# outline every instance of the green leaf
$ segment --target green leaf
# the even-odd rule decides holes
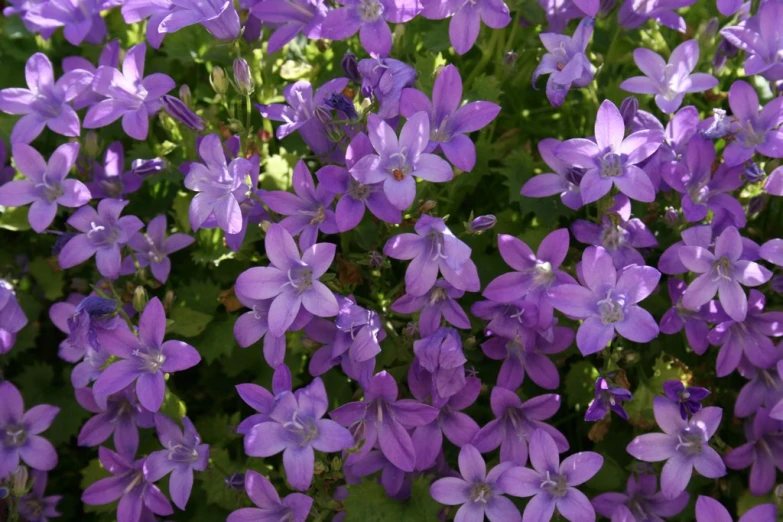
[[[430,480],[419,478],[414,481],[410,498],[406,501],[397,501],[387,496],[382,485],[378,484],[374,479],[365,479],[361,484],[348,486],[350,494],[344,502],[346,518],[345,522],[431,522],[436,519],[441,506],[429,494]]]
[[[192,279],[177,289],[178,300],[185,304],[189,308],[196,311],[208,314],[214,314],[219,304],[218,298],[221,289],[219,285],[211,279],[205,278]]]
[[[209,364],[221,357],[231,354],[232,350],[238,347],[233,334],[233,327],[235,320],[233,317],[226,316],[213,322],[202,338],[198,339],[195,343],[203,359]]]
[[[682,380],[686,377],[684,374],[682,365],[675,359],[665,353],[661,353],[659,357],[657,358],[653,367],[653,374],[649,381],[649,386],[653,393],[662,393],[664,383],[669,380]]]
[[[206,471],[196,474],[196,478],[205,494],[207,503],[217,505],[228,511],[232,511],[250,504],[244,491],[236,491],[226,486],[224,473],[232,473],[236,471],[244,471],[244,466],[240,466],[232,461],[227,450],[223,448],[212,446],[210,450],[210,465]]]
[[[202,333],[213,318],[211,315],[184,307],[180,307],[172,309],[169,319],[174,322],[168,328],[168,332],[186,337],[194,337]]]
[[[181,192],[179,192],[173,201],[172,208],[174,212],[176,224],[181,231],[185,233],[190,233],[191,231],[189,216],[189,207],[192,200],[192,194],[188,194]]]
[[[569,406],[581,409],[585,408],[594,397],[594,384],[599,375],[598,371],[590,362],[582,360],[572,365],[565,378],[565,393]]]
[[[12,231],[26,231],[31,229],[27,218],[28,212],[28,207],[11,207],[5,208],[0,217],[0,228],[6,229]]]
[[[63,294],[64,276],[64,272],[60,270],[56,270],[49,264],[45,258],[40,257],[33,260],[29,265],[30,274],[35,278],[38,284],[42,289],[47,300],[53,301],[59,299]]]

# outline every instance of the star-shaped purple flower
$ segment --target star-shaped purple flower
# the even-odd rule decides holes
[[[533,72],[532,81],[534,87],[539,76],[549,74],[546,89],[546,97],[553,106],[558,107],[562,105],[571,86],[580,87],[585,87],[594,79],[595,69],[587,57],[585,52],[593,32],[594,18],[587,17],[582,19],[572,37],[557,33],[542,33],[538,36],[548,52],[542,57],[541,61]]]
[[[256,508],[241,508],[228,515],[227,522],[267,521],[272,522],[284,521],[297,522],[305,522],[311,510],[313,499],[306,495],[299,493],[291,493],[281,500],[273,485],[266,477],[249,469],[245,475],[244,488]]]
[[[596,512],[600,515],[609,518],[623,507],[627,507],[628,518],[622,519],[618,522],[643,522],[660,521],[666,518],[675,516],[684,510],[689,501],[689,494],[685,491],[672,500],[667,499],[661,492],[657,491],[657,475],[643,473],[636,478],[632,475],[628,477],[626,491],[625,493],[610,492],[596,496],[592,502]],[[614,517],[611,522],[617,522]]]
[[[149,266],[154,277],[161,283],[166,283],[171,267],[171,262],[168,257],[171,254],[187,247],[194,242],[194,237],[179,232],[166,237],[167,225],[167,219],[165,215],[161,214],[152,219],[148,224],[145,233],[139,232],[131,238],[128,244],[134,251],[135,260],[140,268],[145,268]],[[135,268],[132,257],[127,257],[123,264],[125,268]]]
[[[239,37],[241,30],[240,18],[233,2],[229,0],[171,0],[172,12],[162,19],[158,28],[159,33],[174,33],[185,27],[197,24],[202,25],[211,35],[220,40],[234,40]]]
[[[443,279],[438,279],[428,292],[420,296],[406,294],[392,304],[392,310],[398,313],[409,314],[420,312],[418,322],[420,334],[424,337],[428,336],[436,331],[444,318],[450,324],[458,328],[470,329],[470,322],[466,314],[457,301],[465,292],[456,288]]]
[[[545,138],[538,143],[538,149],[544,163],[554,171],[534,176],[527,181],[521,189],[521,195],[532,198],[538,198],[559,195],[564,205],[573,210],[579,209],[583,204],[580,189],[580,183],[585,170],[562,161],[556,156],[555,152],[562,142],[553,138]]]
[[[697,500],[695,510],[696,518],[696,522],[734,522],[727,509],[718,501],[713,498],[705,496],[699,496]],[[746,513],[739,518],[738,522],[775,522],[777,519],[777,508],[775,504],[766,503],[758,505],[745,512]]]
[[[741,165],[750,160],[755,152],[770,158],[783,158],[783,130],[777,129],[783,121],[783,97],[777,97],[773,99],[760,109],[759,100],[754,88],[746,82],[739,80],[733,83],[729,90],[728,98],[733,117],[730,130],[735,134],[735,139],[728,144],[724,151],[724,160],[728,166]]]
[[[267,52],[271,54],[278,51],[300,33],[310,39],[317,39],[321,37],[322,25],[328,11],[327,7],[322,0],[290,0],[285,2],[263,1],[258,2],[249,9],[250,14],[263,22],[274,24],[275,29],[267,43]]]
[[[123,145],[119,141],[111,144],[106,150],[103,163],[92,162],[92,181],[86,184],[94,198],[99,199],[106,198],[125,199],[127,195],[136,191],[141,187],[143,179],[140,175],[132,170],[125,170],[125,158]]]
[[[611,386],[605,377],[600,377],[595,381],[594,399],[590,404],[585,413],[585,421],[595,422],[603,419],[609,410],[614,411],[621,419],[628,420],[628,415],[621,403],[632,399],[632,395],[629,390],[616,386]]]

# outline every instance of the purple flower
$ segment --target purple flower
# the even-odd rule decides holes
[[[432,396],[447,399],[461,390],[466,384],[465,370],[464,366],[467,361],[463,353],[461,339],[457,331],[452,328],[442,327],[429,336],[413,342],[413,348],[416,359],[421,366],[432,374]]]
[[[353,296],[338,299],[340,306],[335,322],[336,329],[350,336],[349,353],[352,360],[358,363],[364,362],[373,358],[382,351],[379,342],[386,338],[386,334],[382,326],[381,317],[375,312],[364,308],[356,304]],[[335,351],[332,356],[336,356],[340,354]]]
[[[659,331],[658,326],[651,314],[636,304],[649,296],[657,287],[660,277],[658,270],[648,266],[631,265],[618,274],[613,264],[611,256],[601,247],[588,247],[583,255],[581,271],[587,286],[568,284],[556,287],[550,291],[553,306],[568,316],[584,319],[577,332],[577,345],[583,355],[588,355],[602,350],[615,337],[615,332],[624,338],[637,343],[647,343],[656,337]]]
[[[341,365],[344,373],[361,384],[366,384],[373,377],[375,366],[375,355],[381,351],[378,342],[387,336],[384,331],[380,329],[380,320],[375,312],[363,311],[372,315],[369,319],[369,323],[365,323],[357,329],[349,328],[341,329],[333,322],[318,318],[310,322],[305,328],[305,332],[308,338],[323,345],[313,355],[310,361],[308,370],[312,376],[321,376],[334,366]],[[341,311],[346,307],[361,309],[348,299],[337,296]],[[363,335],[358,341],[351,336],[354,331],[362,331]]]
[[[204,122],[190,107],[177,97],[165,94],[161,98],[161,105],[167,114],[190,130],[199,133],[205,131],[205,126]]]
[[[783,18],[783,7],[777,2],[766,2],[759,6],[756,15],[742,24],[726,27],[719,32],[730,44],[746,52],[746,58],[744,68],[746,76],[760,75],[769,81],[783,80],[783,63],[780,59],[780,53],[783,49],[779,36],[779,28],[775,21]],[[722,2],[718,1],[719,8]]]
[[[201,359],[197,349],[181,341],[163,341],[166,328],[165,312],[159,299],[155,297],[146,306],[140,317],[137,337],[127,328],[117,328],[110,334],[115,342],[106,342],[103,349],[120,359],[108,366],[97,380],[93,389],[97,403],[102,406],[106,404],[108,396],[119,391],[136,382],[136,393],[142,406],[152,412],[157,412],[162,404],[165,392],[165,373],[171,373],[188,369],[199,363]]]
[[[18,302],[13,288],[10,283],[3,279],[0,279],[0,329],[10,334],[15,334],[27,325],[28,320],[23,310]]]
[[[481,22],[493,29],[501,29],[509,24],[511,20],[508,7],[503,0],[479,0],[467,3],[460,0],[438,0],[429,2],[423,2],[424,6],[423,16],[430,19],[441,19],[450,17],[449,31],[450,41],[457,54],[462,55],[468,52],[474,45],[480,31]]]
[[[168,256],[173,253],[189,246],[194,242],[194,238],[186,234],[178,233],[166,237],[167,223],[166,216],[162,214],[157,216],[150,221],[144,234],[137,232],[128,243],[135,253],[135,259],[141,269],[149,266],[154,277],[162,283],[166,283],[171,267],[171,263]],[[133,258],[128,257],[126,261],[133,263]]]
[[[456,288],[443,279],[438,279],[428,292],[420,296],[406,294],[392,304],[392,310],[398,313],[409,314],[420,312],[418,322],[421,335],[426,337],[434,333],[439,327],[443,319],[455,327],[463,329],[470,329],[470,322],[466,314],[457,301],[465,292]]]
[[[87,71],[77,70],[68,72],[55,82],[53,68],[49,59],[42,53],[35,53],[28,60],[25,67],[25,72],[28,88],[11,88],[0,90],[0,112],[25,115],[16,122],[11,134],[11,143],[29,143],[39,136],[46,126],[55,133],[70,137],[80,136],[80,124],[78,115],[68,103],[76,97],[90,80],[90,75]]]
[[[428,115],[430,133],[427,151],[431,152],[440,147],[447,159],[456,167],[464,171],[471,171],[475,165],[476,157],[475,144],[464,134],[479,130],[487,125],[496,117],[501,107],[491,102],[482,101],[472,102],[462,105],[463,84],[458,69],[453,65],[448,65],[438,75],[434,82],[432,101],[421,91],[411,88],[403,89],[400,101],[400,113],[409,120],[417,113],[423,111]]]
[[[371,58],[361,60],[358,65],[358,70],[362,77],[361,92],[366,98],[374,97],[380,106],[377,112],[377,116],[382,119],[387,120],[394,118],[400,114],[400,106],[403,89],[413,86],[417,73],[414,68],[398,60],[390,58]]]
[[[36,405],[25,413],[23,399],[18,389],[8,381],[0,382],[0,436],[0,478],[7,478],[12,471],[19,465],[20,460],[32,468],[43,471],[48,471],[56,467],[58,459],[56,451],[50,442],[39,435],[48,429],[61,409],[50,405]]]
[[[119,500],[117,508],[117,519],[126,522],[138,522],[155,518],[152,514],[167,516],[173,514],[173,510],[168,500],[159,488],[145,478],[143,468],[146,457],[133,461],[128,457],[122,456],[104,447],[99,447],[99,458],[104,468],[114,476],[102,479],[90,485],[83,493],[81,499],[87,505],[103,505]]]
[[[107,34],[106,24],[102,17],[101,12],[117,6],[118,2],[114,0],[49,0],[48,2],[44,2],[36,15],[31,15],[30,19],[37,23],[55,24],[64,27],[64,38],[74,46],[79,46],[85,41],[94,44],[102,43]]]
[[[0,187],[13,179],[15,174],[15,169],[11,166],[5,164],[8,158],[6,145],[4,140],[0,140]]]
[[[399,469],[386,458],[381,451],[373,450],[365,455],[349,455],[343,466],[346,474],[346,481],[350,483],[359,478],[381,472],[379,480],[389,497],[399,500],[405,500],[410,498],[412,483],[412,474]],[[333,520],[333,522],[342,522],[344,517],[340,518],[340,513]],[[336,500],[339,493],[335,491]]]
[[[81,233],[70,239],[59,254],[59,263],[61,268],[66,269],[78,265],[95,255],[98,271],[103,275],[111,279],[115,279],[120,275],[121,261],[120,247],[128,242],[133,235],[143,227],[141,220],[135,216],[129,216],[119,217],[122,210],[129,202],[113,199],[104,199],[99,202],[97,211],[91,207],[85,206],[79,209],[66,222]]]
[[[75,390],[77,402],[86,410],[96,414],[84,423],[78,437],[78,445],[83,446],[97,446],[105,442],[112,434],[115,448],[120,454],[131,458],[135,455],[139,444],[138,428],[150,428],[154,426],[154,416],[137,403],[135,392],[130,387],[108,397],[105,407],[101,407],[96,401],[92,390],[88,388],[80,388]]]
[[[522,519],[514,503],[504,496],[508,492],[503,481],[504,474],[510,469],[512,463],[501,463],[487,473],[485,462],[478,450],[469,444],[465,444],[461,449],[459,455],[459,468],[461,477],[447,477],[434,481],[430,488],[430,495],[441,504],[450,505],[461,505],[456,515],[456,520],[467,521],[483,521],[485,515],[491,522],[521,522]]]
[[[679,407],[681,418],[686,421],[688,416],[694,414],[702,409],[700,402],[706,398],[710,393],[707,389],[699,387],[686,387],[681,381],[675,380],[664,381],[663,388],[664,392],[667,398],[676,403]]]
[[[28,522],[48,522],[48,518],[56,518],[62,516],[57,510],[57,505],[62,498],[60,495],[52,496],[44,496],[47,482],[47,473],[43,471],[35,470],[30,474],[32,485],[30,491],[23,496],[19,498],[17,506],[20,515]]]
[[[322,26],[328,10],[323,0],[291,0],[286,2],[260,1],[250,8],[250,14],[265,23],[276,24],[274,30],[267,43],[267,52],[271,54],[278,51],[300,33],[311,39],[321,38]]]
[[[235,158],[228,164],[220,138],[217,134],[211,134],[203,138],[199,146],[199,155],[205,163],[191,162],[184,184],[188,189],[199,192],[190,203],[189,212],[189,220],[194,231],[200,229],[208,219],[214,218],[218,227],[230,234],[237,234],[243,230],[243,218],[240,204],[247,196],[248,189],[244,179],[251,173],[253,166],[249,160],[242,158]]]
[[[400,234],[390,239],[384,247],[384,254],[395,259],[412,260],[408,266],[405,277],[406,291],[413,296],[425,295],[435,284],[439,270],[445,280],[459,290],[475,292],[481,288],[475,264],[470,259],[471,249],[450,231],[443,220],[424,214],[419,218],[414,227],[416,234]]]
[[[663,518],[673,517],[680,513],[687,506],[689,499],[688,493],[684,492],[670,501],[662,493],[657,491],[657,476],[652,474],[640,474],[636,479],[632,474],[627,481],[627,488],[625,493],[610,492],[599,495],[593,499],[592,504],[598,514],[607,518],[611,517],[624,507],[628,510],[627,519],[620,518],[619,522],[662,522]],[[611,522],[616,522],[614,517]]]
[[[783,437],[780,432],[783,425],[781,421],[770,418],[768,408],[759,408],[752,422],[746,424],[745,434],[748,442],[731,450],[724,458],[727,468],[738,470],[751,467],[749,478],[749,488],[752,494],[758,496],[766,495],[771,491],[775,484],[777,469],[783,466]]]
[[[118,305],[116,300],[90,295],[79,302],[67,319],[68,338],[64,342],[68,349],[61,349],[59,355],[70,362],[76,362],[84,356],[86,348],[89,346],[96,350],[101,350],[100,334],[105,331],[115,329],[121,320],[118,316]]]
[[[709,478],[719,478],[726,474],[725,466],[719,454],[707,444],[717,429],[722,417],[722,408],[708,407],[696,413],[690,420],[686,421],[681,418],[678,405],[664,397],[654,397],[653,408],[656,421],[664,433],[651,433],[638,436],[628,445],[627,450],[632,456],[642,461],[651,462],[667,461],[662,470],[661,479],[661,490],[665,498],[673,500],[684,492],[690,480],[694,466],[701,476]]]
[[[159,33],[174,33],[185,27],[197,24],[202,25],[211,35],[220,40],[234,40],[239,37],[241,30],[240,19],[233,2],[229,0],[172,0],[172,12],[162,19],[158,28]]]
[[[173,5],[171,0],[127,0],[122,3],[121,12],[124,20],[126,24],[132,24],[141,22],[146,19],[148,19],[146,26],[146,39],[153,48],[158,49],[160,46],[166,33],[160,31],[160,24],[172,11]]]
[[[62,59],[62,67],[64,72],[68,73],[72,71],[81,70],[80,74],[88,73],[84,78],[84,82],[78,82],[81,89],[79,93],[72,101],[73,108],[79,110],[90,106],[101,101],[104,97],[92,91],[92,82],[97,69],[90,61],[80,56],[70,56]],[[119,40],[112,40],[104,46],[98,60],[98,66],[104,66],[117,67],[119,63],[120,53],[120,45]]]
[[[724,310],[735,321],[740,322],[745,319],[748,309],[747,296],[740,285],[755,287],[767,282],[771,277],[771,272],[755,262],[741,259],[743,247],[742,239],[737,229],[732,226],[726,228],[715,241],[715,246],[712,252],[701,246],[684,246],[679,249],[680,260],[690,271],[700,274],[688,287],[683,296],[682,303],[687,309],[695,310],[713,299],[717,293]]]
[[[401,130],[399,140],[391,126],[375,114],[370,114],[368,118],[368,130],[369,138],[377,154],[370,154],[360,159],[350,170],[352,176],[362,183],[370,184],[383,182],[383,189],[391,204],[400,210],[406,210],[413,202],[416,195],[416,184],[414,177],[433,182],[444,182],[453,179],[453,171],[446,161],[435,155],[424,152],[430,136],[429,118],[425,112],[419,112],[410,117]]]
[[[625,125],[618,109],[611,101],[607,100],[601,104],[596,118],[595,129],[596,142],[586,139],[572,139],[564,142],[555,150],[559,160],[587,170],[579,183],[584,204],[596,201],[608,193],[614,185],[624,194],[632,199],[649,203],[655,199],[655,188],[648,175],[636,165],[651,156],[659,147],[664,136],[659,130],[643,130],[633,133],[624,139]]]
[[[303,252],[313,246],[317,241],[319,229],[323,234],[336,234],[338,230],[334,212],[331,207],[335,195],[325,185],[319,184],[316,188],[311,174],[305,162],[301,160],[295,166],[293,173],[292,183],[295,194],[283,191],[273,191],[265,192],[261,197],[272,211],[287,216],[279,223],[293,236],[300,234],[299,241],[299,246]]]
[[[545,74],[549,74],[546,89],[546,95],[552,105],[558,107],[562,105],[568,92],[572,85],[576,87],[585,87],[593,80],[595,69],[585,54],[588,45],[593,32],[594,18],[587,17],[582,19],[572,37],[556,33],[542,33],[538,36],[548,52],[543,57],[533,73],[532,80],[534,88],[538,77]]]
[[[236,286],[239,292],[252,299],[274,299],[270,306],[268,318],[269,333],[275,337],[280,337],[292,324],[302,306],[313,315],[320,317],[331,317],[339,312],[335,295],[318,279],[327,271],[334,258],[336,245],[328,243],[316,243],[300,256],[299,251],[290,234],[280,224],[274,224],[268,229],[265,240],[266,253],[272,266],[251,268],[243,272],[237,279]]]
[[[613,411],[624,420],[628,420],[628,415],[622,406],[622,402],[632,400],[632,395],[629,390],[615,386],[610,386],[607,380],[603,377],[599,377],[595,383],[595,398],[590,404],[585,414],[585,421],[595,422],[603,419],[609,410]]]
[[[106,150],[103,164],[93,162],[92,169],[92,181],[86,184],[93,198],[99,199],[106,198],[125,199],[126,195],[136,191],[140,188],[143,181],[142,177],[132,170],[125,172],[124,165],[125,159],[123,146],[121,142],[113,142]]]
[[[528,521],[546,521],[551,519],[556,509],[566,519],[572,522],[586,522],[595,520],[595,511],[587,497],[575,487],[590,480],[600,469],[604,461],[602,456],[594,452],[581,452],[566,457],[561,464],[557,444],[547,432],[539,429],[533,433],[530,442],[530,459],[533,469],[515,465],[499,478],[499,486],[510,495],[520,497],[533,497],[526,505],[523,520]]]
[[[537,332],[527,328],[520,328],[518,334],[513,338],[497,335],[491,337],[480,346],[484,354],[491,359],[504,361],[498,374],[497,385],[512,390],[517,390],[524,380],[526,375],[535,383],[545,389],[554,390],[559,386],[560,378],[557,368],[547,355],[559,353],[570,347],[574,339],[574,332],[570,328],[562,327],[553,327],[553,339],[549,341]]]
[[[237,392],[242,400],[258,413],[246,418],[237,426],[236,432],[246,436],[254,426],[262,422],[270,421],[270,416],[276,405],[285,394],[290,394],[292,390],[291,376],[290,369],[283,364],[275,368],[272,380],[272,393],[262,386],[250,383],[236,385]]]
[[[382,183],[368,184],[363,184],[350,175],[349,170],[362,158],[374,152],[368,136],[363,133],[357,133],[353,138],[347,148],[345,155],[346,167],[342,167],[334,165],[325,166],[316,172],[320,186],[333,193],[342,195],[336,206],[334,214],[338,231],[343,232],[350,230],[358,226],[365,214],[365,207],[375,216],[384,222],[396,224],[400,223],[402,219],[400,210],[392,206],[384,192]]]
[[[80,181],[66,178],[77,159],[79,148],[79,143],[65,143],[55,150],[47,163],[38,151],[26,144],[16,142],[13,146],[14,162],[19,170],[28,179],[10,181],[0,187],[0,205],[14,207],[22,206],[32,203],[28,215],[28,220],[31,226],[36,232],[41,233],[53,222],[59,205],[72,208],[82,207],[92,198],[89,189]]]
[[[696,522],[732,522],[731,516],[725,507],[716,500],[710,497],[704,496],[699,496],[696,503]],[[774,522],[777,518],[777,507],[773,504],[762,504],[754,507],[746,512],[739,518],[738,522]]]
[[[181,419],[184,430],[180,429],[175,422],[164,415],[157,413],[154,418],[157,434],[160,442],[166,449],[152,452],[146,459],[143,466],[144,478],[152,484],[171,472],[169,490],[173,503],[184,511],[190,496],[193,482],[193,471],[204,471],[208,465],[209,455],[209,445],[201,443],[201,439],[191,421],[186,416]]]
[[[686,7],[695,4],[697,0],[647,0],[643,2],[639,2],[634,0],[625,0],[618,13],[618,20],[621,26],[626,29],[634,29],[639,27],[650,19],[656,20],[660,24],[685,34],[687,28],[685,20],[681,16],[674,12],[674,10]]]
[[[273,485],[266,477],[252,470],[248,470],[245,476],[245,489],[251,501],[255,504],[258,508],[242,508],[231,513],[227,518],[227,522],[305,522],[311,510],[313,499],[306,495],[299,493],[291,493],[281,500]]]
[[[783,383],[780,378],[780,374],[775,366],[768,369],[757,368],[743,361],[738,367],[739,373],[749,381],[741,388],[735,403],[734,415],[739,418],[744,418],[754,414],[760,407],[774,407],[783,397]],[[771,415],[783,418],[779,413],[783,410],[773,408]]]
[[[560,160],[555,154],[556,149],[560,146],[561,142],[553,138],[545,138],[538,143],[538,148],[543,160],[554,172],[537,175],[529,179],[521,189],[521,195],[532,198],[541,198],[559,194],[564,205],[573,210],[577,210],[584,204],[580,192],[580,182],[586,170],[571,165]]]
[[[377,444],[384,455],[393,464],[404,471],[413,471],[416,463],[416,453],[414,445],[407,429],[428,424],[438,418],[438,409],[412,400],[398,400],[398,387],[393,377],[384,370],[371,378],[365,387],[364,401],[347,403],[332,411],[330,415],[336,422],[347,427],[356,434],[357,442],[364,438],[361,454],[366,454]]]
[[[634,50],[634,59],[638,68],[646,75],[633,77],[622,82],[620,88],[629,92],[641,94],[654,94],[656,104],[665,114],[671,114],[679,108],[686,93],[702,92],[713,88],[718,85],[718,80],[710,74],[692,72],[698,63],[699,59],[699,44],[697,40],[689,40],[677,46],[672,52],[668,62],[664,61],[660,55],[648,49],[638,48]]]
[[[348,78],[337,78],[327,82],[313,93],[312,85],[303,79],[285,87],[283,95],[287,104],[256,105],[262,116],[270,120],[285,122],[276,129],[276,137],[281,140],[293,132],[298,131],[309,148],[317,155],[325,155],[334,149],[334,143],[330,142],[326,135],[326,129],[315,113],[324,110],[326,100],[332,93],[342,91],[348,83]]]
[[[631,204],[628,198],[620,193],[615,198],[615,202],[601,218],[601,225],[583,220],[577,220],[572,224],[571,229],[574,236],[580,242],[603,247],[613,259],[614,266],[619,270],[633,264],[641,265],[645,264],[644,258],[637,248],[648,248],[657,246],[658,242],[653,234],[640,219],[636,218],[631,219]]]
[[[404,23],[414,18],[421,10],[420,2],[413,0],[339,0],[343,6],[328,12],[321,28],[321,37],[333,40],[344,40],[359,32],[361,45],[368,53],[384,57],[390,53],[392,44],[392,34],[387,22],[396,23]]]
[[[759,100],[754,88],[744,81],[738,80],[733,83],[729,91],[728,100],[733,116],[731,128],[736,138],[728,144],[724,151],[724,160],[728,166],[742,165],[752,157],[755,152],[771,158],[783,158],[783,131],[775,129],[783,122],[783,97],[778,97],[772,100],[763,108],[759,110]]]
[[[154,73],[145,77],[144,73],[146,45],[142,43],[131,47],[127,52],[122,64],[122,72],[115,67],[107,66],[100,66],[94,76],[92,87],[95,92],[107,97],[91,107],[85,115],[84,128],[98,128],[106,126],[122,117],[122,128],[127,135],[138,140],[144,140],[148,137],[149,117],[155,114],[160,108],[160,98],[175,87],[174,81],[164,73]]]
[[[312,482],[314,467],[314,450],[325,452],[338,452],[354,446],[354,437],[348,430],[332,420],[322,418],[328,407],[326,391],[320,378],[316,378],[310,385],[293,393],[283,394],[269,415],[269,420],[255,425],[246,436],[244,443],[245,451],[249,456],[269,457],[283,451],[283,462],[288,482],[296,489],[307,490]]]
[[[528,462],[528,443],[537,429],[545,430],[556,442],[559,452],[568,451],[569,445],[564,435],[555,428],[543,422],[554,415],[560,407],[561,397],[556,394],[539,395],[524,402],[511,390],[497,386],[492,389],[490,400],[492,411],[496,418],[480,429],[471,443],[482,453],[490,452],[500,446],[500,462],[510,461],[522,467]]]

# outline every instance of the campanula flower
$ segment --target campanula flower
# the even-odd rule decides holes
[[[401,95],[404,89],[413,86],[417,73],[413,67],[398,60],[390,58],[370,58],[359,61],[358,70],[362,77],[361,86],[361,94],[368,98],[374,98],[380,106],[377,112],[378,117],[385,120],[392,119],[400,114]]]
[[[727,468],[737,470],[751,468],[749,478],[749,489],[753,495],[760,496],[768,494],[774,488],[778,466],[783,462],[783,438],[781,434],[782,422],[770,417],[768,409],[760,407],[752,421],[748,421],[745,431],[746,438],[748,442],[731,450],[724,458]]]
[[[220,40],[234,40],[239,37],[241,30],[240,19],[233,2],[229,0],[172,0],[172,12],[162,19],[158,28],[160,33],[174,33],[185,27],[198,24],[205,28],[211,35]]]
[[[546,89],[547,98],[553,106],[558,107],[562,105],[568,92],[572,85],[576,87],[585,87],[593,80],[595,69],[585,54],[588,45],[593,32],[594,18],[587,17],[582,19],[572,37],[556,33],[541,33],[539,37],[548,52],[543,57],[533,73],[532,80],[534,88],[539,75],[549,74]]]
[[[241,508],[228,515],[227,522],[239,522],[258,521],[281,522],[285,521],[296,522],[305,522],[311,510],[313,499],[306,495],[299,493],[292,493],[281,499],[271,482],[264,476],[252,470],[248,470],[244,478],[245,489],[250,499],[257,507],[251,508]]]
[[[600,377],[595,381],[594,398],[585,413],[585,421],[598,421],[603,419],[609,410],[614,411],[621,419],[628,420],[628,415],[621,403],[632,399],[632,395],[629,390],[615,386],[611,386],[605,377]]]
[[[718,501],[713,498],[705,496],[699,496],[697,500],[695,510],[696,522],[733,522],[732,518],[727,509]],[[738,522],[774,522],[777,518],[777,509],[775,505],[767,503],[758,505],[748,510],[739,518]]]
[[[690,500],[687,491],[669,501],[657,488],[657,476],[653,474],[641,473],[638,478],[631,474],[628,478],[625,493],[610,492],[599,495],[592,500],[592,504],[598,514],[607,518],[612,517],[612,522],[617,522],[613,516],[623,507],[627,509],[627,518],[620,518],[619,522],[649,522],[675,516],[684,510]]]
[[[778,97],[773,99],[760,109],[759,100],[754,88],[746,82],[739,80],[733,83],[729,90],[728,98],[733,117],[731,130],[735,135],[735,139],[728,144],[724,151],[724,160],[728,166],[742,165],[752,157],[755,152],[771,158],[783,158],[783,130],[776,129],[783,121],[783,97]]]
[[[249,9],[250,14],[262,22],[274,24],[275,28],[267,43],[267,52],[271,54],[276,52],[301,33],[309,39],[317,39],[321,37],[323,23],[328,11],[327,7],[322,0],[289,0],[284,2],[264,1],[258,2]]]
[[[141,176],[132,170],[125,171],[125,155],[122,143],[118,141],[112,143],[106,150],[103,163],[93,162],[92,167],[92,180],[86,184],[93,198],[98,199],[108,198],[125,199],[127,195],[136,191],[141,187],[143,180]]]
[[[544,162],[554,172],[544,173],[532,177],[521,187],[521,195],[532,198],[538,198],[559,195],[564,205],[573,210],[577,210],[584,204],[580,192],[580,186],[581,180],[585,173],[585,169],[570,165],[557,157],[555,152],[562,142],[553,138],[545,138],[538,143],[538,150]]]
[[[81,446],[98,446],[113,436],[114,445],[117,452],[131,458],[137,453],[139,442],[139,433],[138,428],[154,428],[154,414],[148,411],[138,403],[135,392],[131,386],[109,396],[103,408],[96,402],[92,389],[84,387],[75,390],[76,399],[80,406],[95,415],[86,421],[79,432],[77,443]]]
[[[728,26],[722,29],[720,34],[732,45],[746,52],[746,59],[744,63],[745,74],[749,76],[760,75],[769,81],[783,80],[783,63],[780,56],[783,49],[779,34],[779,27],[776,21],[783,18],[783,7],[777,2],[766,2],[760,5],[756,14],[752,19],[743,24]],[[719,7],[726,0],[718,0]],[[738,8],[741,3],[735,1]]]
[[[465,329],[470,329],[470,321],[457,300],[464,295],[464,291],[459,290],[442,278],[437,280],[432,288],[426,293],[420,296],[406,294],[392,304],[392,310],[398,313],[409,314],[420,312],[418,321],[420,333],[424,337],[431,335],[437,330],[443,318],[454,327]]]

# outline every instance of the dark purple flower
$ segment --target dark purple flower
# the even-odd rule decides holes
[[[226,522],[305,522],[311,510],[313,499],[306,495],[299,493],[291,493],[281,500],[273,485],[266,477],[252,470],[248,470],[245,476],[245,489],[251,501],[255,504],[258,508],[242,508],[229,514]]]
[[[629,390],[615,386],[610,386],[607,380],[603,377],[599,377],[595,383],[595,397],[586,411],[585,416],[585,421],[595,422],[603,419],[609,410],[613,411],[624,420],[628,420],[628,415],[622,406],[622,402],[632,400],[632,395]]]
[[[667,398],[678,404],[681,416],[683,420],[687,420],[688,414],[692,415],[701,410],[702,408],[700,401],[704,400],[710,393],[707,389],[699,387],[686,387],[681,381],[675,380],[664,381],[663,388],[664,392]]]
[[[103,163],[92,163],[92,181],[86,184],[93,198],[99,199],[106,198],[125,199],[126,195],[136,191],[140,188],[143,181],[140,175],[132,170],[125,172],[125,157],[122,142],[113,142],[106,150]]]
[[[105,406],[101,407],[95,400],[93,392],[90,388],[80,388],[75,390],[76,399],[81,407],[95,415],[84,423],[78,437],[78,445],[83,446],[98,446],[113,436],[114,445],[117,452],[129,458],[135,456],[139,443],[139,437],[138,428],[150,428],[154,426],[154,415],[137,403],[136,394],[131,386],[108,397]]]
[[[390,58],[370,58],[359,61],[358,69],[362,77],[361,93],[367,98],[374,97],[380,106],[377,112],[378,117],[385,120],[390,120],[400,114],[402,92],[406,88],[413,86],[417,74],[414,68],[398,60]]]

